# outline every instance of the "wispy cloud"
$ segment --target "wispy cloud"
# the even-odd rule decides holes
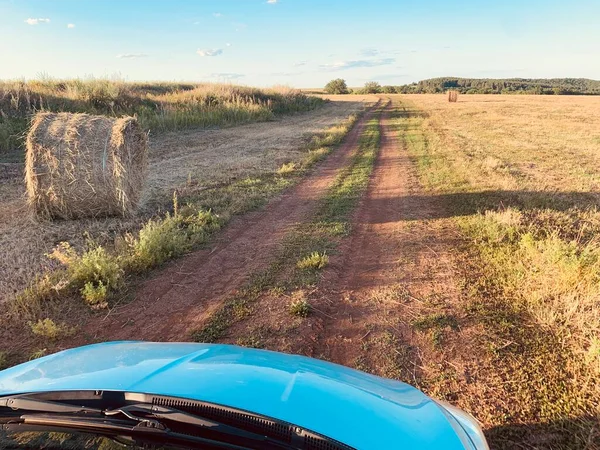
[[[320,65],[320,69],[328,71],[335,71],[346,70],[355,68],[374,67],[394,64],[396,60],[393,58],[381,58],[383,59],[365,60],[353,60],[336,62],[331,64]]]
[[[226,45],[225,43],[226,47],[231,47],[232,44],[230,43],[226,43]]]
[[[210,73],[210,78],[216,78],[220,79],[233,80],[241,78],[242,78],[246,75],[239,73],[212,73],[211,75]]]
[[[360,53],[362,56],[369,57],[377,56],[380,53],[378,49],[372,48],[363,48]]]
[[[267,0],[267,2],[265,3],[270,4],[275,4],[279,2],[279,0]]]
[[[69,23],[68,25],[67,23],[67,28],[71,29],[75,28],[75,24]]]
[[[223,16],[223,14],[218,12],[214,13],[213,14],[214,17],[219,18]]]
[[[197,54],[203,57],[212,57],[221,55],[224,51],[221,49],[197,49]]]
[[[50,21],[50,19],[46,18],[29,18],[23,21],[29,25],[37,25],[41,23],[49,23]]]
[[[147,57],[148,55],[144,53],[127,53],[125,54],[121,54],[117,55],[117,58],[124,59],[130,59]]]
[[[295,67],[305,66],[307,63],[307,61],[300,61],[298,62],[292,65]]]
[[[235,31],[238,32],[246,29],[247,27],[247,25],[243,23],[233,23],[231,24],[235,27]]]

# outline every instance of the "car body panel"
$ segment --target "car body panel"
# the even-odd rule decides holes
[[[359,449],[401,448],[406,449],[442,448],[451,450],[464,448],[451,422],[437,404],[418,390],[406,384],[374,376],[338,365],[305,357],[226,345],[179,343],[113,342],[76,348],[41,358],[0,372],[0,396],[47,391],[88,390],[121,391],[179,397],[214,403],[244,410],[292,423]]]

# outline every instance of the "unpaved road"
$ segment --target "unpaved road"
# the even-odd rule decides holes
[[[83,329],[83,335],[91,336],[93,340],[124,339],[133,338],[145,340],[176,341],[189,340],[191,330],[203,323],[221,304],[224,298],[229,296],[247,280],[249,276],[266,267],[279,243],[289,230],[297,224],[309,220],[317,203],[334,181],[339,170],[344,167],[357,148],[359,137],[373,112],[368,112],[355,126],[338,149],[310,175],[260,211],[244,215],[235,219],[208,249],[196,252],[181,260],[177,261],[143,284],[137,292],[134,301],[113,311],[102,320],[92,320]]]

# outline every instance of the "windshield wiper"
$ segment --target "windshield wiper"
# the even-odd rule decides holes
[[[106,434],[124,434],[130,436],[142,435],[146,438],[151,437],[166,442],[172,438],[194,442],[199,438],[202,442],[211,441],[234,446],[226,448],[258,448],[281,450],[297,450],[301,448],[279,440],[176,409],[159,406],[147,403],[132,404],[112,409],[99,409],[65,403],[17,397],[0,398],[0,420],[6,424],[4,428],[10,431],[21,429],[17,425],[57,427]],[[8,417],[4,412],[9,412]]]

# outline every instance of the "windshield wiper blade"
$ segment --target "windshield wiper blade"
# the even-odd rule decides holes
[[[52,431],[71,432],[76,431],[109,437],[126,436],[134,442],[145,444],[173,445],[188,448],[192,447],[204,449],[209,448],[215,449],[248,450],[248,447],[237,445],[208,438],[183,434],[162,428],[152,428],[141,422],[133,426],[130,420],[124,420],[111,418],[73,417],[57,414],[26,414],[2,425],[0,429],[12,433],[18,433],[30,431]]]
[[[41,412],[48,413],[69,413],[73,414],[82,413],[92,413],[101,414],[103,410],[84,406],[71,405],[67,403],[47,401],[27,398],[23,397],[5,397],[0,399],[0,408],[4,407],[9,408],[14,411],[20,411],[20,410]]]
[[[133,420],[137,420],[141,422],[154,419],[161,419],[171,421],[179,424],[201,429],[201,430],[230,436],[234,438],[252,441],[256,444],[266,445],[270,448],[286,450],[298,450],[298,447],[289,444],[273,438],[219,422],[197,415],[185,412],[177,409],[142,403],[127,406],[103,412],[107,416],[111,416],[121,414]]]
[[[226,424],[180,410],[146,403],[133,404],[111,409],[100,409],[60,402],[33,399],[21,396],[0,398],[0,421],[12,423],[19,423],[38,426],[61,426],[96,432],[109,428],[113,431],[117,425],[121,431],[147,433],[152,431],[171,432],[165,421],[177,428],[174,433],[184,435],[189,433],[220,442],[228,439],[237,444],[247,443],[255,447],[277,450],[297,450],[302,448],[283,441]],[[10,415],[2,414],[3,408],[10,410]]]

